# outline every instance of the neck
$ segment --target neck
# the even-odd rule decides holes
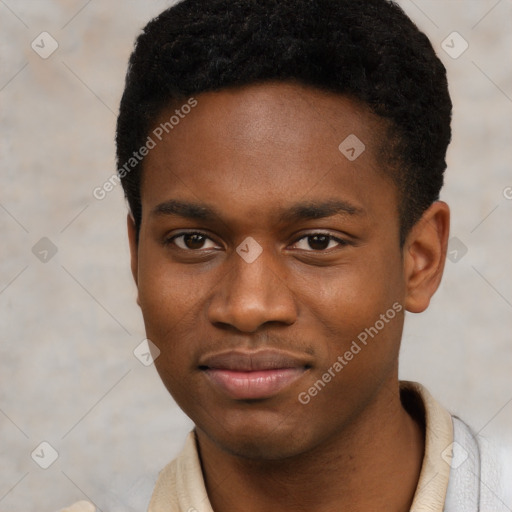
[[[424,447],[424,429],[406,412],[401,403],[397,379],[392,383],[383,386],[372,403],[342,431],[312,450],[284,460],[247,460],[227,453],[210,440],[201,430],[196,429],[199,448],[208,496],[215,512],[259,512],[278,509],[293,511],[326,512],[336,510],[345,510],[353,512],[372,510],[409,511],[413,499],[422,463]]]

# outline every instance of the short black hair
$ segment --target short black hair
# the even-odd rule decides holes
[[[118,118],[116,135],[118,171],[138,234],[142,216],[140,187],[143,162],[136,161],[128,173],[126,163],[145,142],[156,119],[168,105],[199,93],[271,81],[294,82],[358,99],[384,121],[386,127],[382,154],[399,193],[400,244],[425,210],[438,198],[443,182],[446,152],[451,136],[450,126],[452,105],[448,89],[445,67],[435,53],[429,40],[407,16],[397,4],[388,0],[184,0],[171,7],[149,22],[139,36],[130,59]]]

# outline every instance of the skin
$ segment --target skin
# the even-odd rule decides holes
[[[398,191],[378,158],[383,130],[381,121],[356,100],[294,84],[268,83],[197,95],[198,105],[145,157],[142,189],[142,219],[138,244],[132,219],[127,217],[133,270],[148,338],[162,351],[154,363],[165,385],[185,413],[194,421],[208,496],[215,512],[284,510],[297,511],[409,511],[420,472],[424,448],[424,428],[405,411],[399,398],[398,357],[405,310],[417,313],[426,309],[443,273],[449,227],[449,209],[444,202],[435,202],[412,229],[401,249],[399,242]],[[230,349],[253,350],[271,347],[299,356],[305,363],[301,376],[274,396],[259,400],[236,400],[221,392],[198,366],[203,355]],[[396,302],[404,308],[306,405],[299,402],[298,394],[307,390],[348,350],[358,334],[374,324]],[[281,215],[298,203],[323,203],[339,199],[354,208],[316,218],[286,218]],[[209,219],[191,218],[166,212],[154,213],[157,206],[172,199],[211,207],[216,213]],[[349,161],[337,148],[349,134],[356,134],[367,148],[355,161]],[[257,260],[247,264],[235,250],[250,235],[263,249]],[[196,229],[207,238],[171,238]],[[172,116],[174,105],[162,113],[155,126]],[[327,234],[334,238],[310,238],[316,234]]]

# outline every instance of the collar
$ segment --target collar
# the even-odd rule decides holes
[[[400,381],[401,400],[409,413],[419,415],[425,424],[425,452],[417,488],[410,511],[415,512],[443,512],[449,479],[451,450],[453,443],[453,426],[451,414],[439,404],[424,387],[417,383],[405,381]],[[182,453],[162,470],[159,476],[147,512],[213,512],[205,487],[194,431],[188,434]]]

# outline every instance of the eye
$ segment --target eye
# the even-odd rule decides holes
[[[191,251],[203,249],[211,249],[217,247],[216,243],[204,234],[199,232],[187,232],[175,235],[165,241],[166,245],[173,243],[181,249]]]
[[[346,241],[325,233],[314,233],[305,236],[301,238],[296,242],[295,242],[293,247],[301,250],[312,251],[324,251],[332,248],[337,245],[344,246],[349,244]]]

